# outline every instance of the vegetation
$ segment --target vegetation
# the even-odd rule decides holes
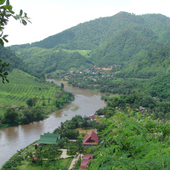
[[[53,36],[51,36],[41,41],[30,44],[26,44],[19,46],[12,46],[11,49],[32,68],[38,73],[43,71],[47,74],[54,75],[53,73],[57,70],[62,70],[67,71],[72,69],[79,70],[87,68],[92,68],[93,66],[108,67],[113,66],[113,72],[118,71],[127,67],[135,67],[149,52],[153,53],[154,51],[162,46],[170,46],[169,32],[167,28],[169,28],[169,18],[160,14],[136,15],[124,12],[121,12],[111,17],[101,18],[78,25]],[[126,72],[123,73],[127,76]]]
[[[1,87],[0,92],[1,90],[0,98],[1,104],[2,104],[0,109],[1,111],[1,116],[0,118],[3,125],[0,125],[3,127],[9,125],[27,124],[32,122],[35,121],[42,120],[47,117],[47,114],[52,112],[52,110],[60,109],[63,106],[73,100],[74,100],[74,97],[72,93],[66,92],[58,86],[53,83],[47,82],[46,82],[17,69],[14,69],[10,75],[9,74],[8,78],[10,81],[10,83],[6,84],[1,83]]]
[[[24,124],[43,119],[46,115],[44,110],[53,106],[59,109],[64,105],[75,99],[74,96],[70,93],[64,91],[64,85],[62,82],[60,87],[45,81],[45,76],[68,82],[68,84],[76,87],[94,90],[105,93],[101,98],[107,102],[107,107],[96,111],[97,119],[99,118],[100,122],[92,121],[88,117],[84,117],[77,115],[70,120],[67,120],[54,130],[54,133],[61,134],[65,141],[55,146],[42,146],[35,151],[38,158],[36,162],[37,169],[40,167],[53,169],[58,161],[54,161],[59,155],[58,148],[64,147],[68,149],[68,154],[82,153],[86,151],[82,145],[82,140],[84,135],[79,133],[78,128],[89,129],[87,128],[98,129],[100,145],[88,150],[89,153],[94,152],[94,159],[88,167],[89,170],[98,169],[106,170],[117,169],[170,169],[169,158],[169,138],[170,124],[169,126],[170,112],[170,71],[169,67],[170,49],[169,23],[169,18],[159,14],[137,15],[121,12],[111,17],[101,18],[81,24],[38,42],[10,47],[20,59],[14,55],[14,60],[10,66],[13,71],[9,77],[11,83],[6,85],[1,84],[0,95],[0,102],[4,104],[7,108],[1,107],[1,127],[5,127],[9,125]],[[6,62],[11,61],[13,55],[9,49],[1,48],[2,56]],[[19,166],[13,159],[4,166],[14,167]],[[68,139],[77,139],[78,141],[74,144],[68,144]],[[18,110],[8,107],[15,104],[19,106]],[[24,160],[22,163],[29,168],[30,164]],[[46,163],[41,158],[48,158],[50,161]],[[28,64],[31,70],[23,63],[22,59]],[[27,161],[33,161],[31,152],[30,157]],[[76,105],[73,110],[79,109]],[[77,166],[82,162],[79,160]],[[1,66],[6,68],[6,64]],[[98,116],[103,115],[103,119]],[[21,163],[21,158],[17,158]]]
[[[134,113],[129,110],[128,114],[117,112],[114,117],[112,117],[109,119],[102,119],[107,125],[105,129],[99,134],[100,138],[100,144],[92,149],[95,150],[94,154],[94,158],[88,168],[88,169],[93,170],[100,169],[104,170],[105,169],[109,170],[116,169],[137,169],[135,170],[142,169],[169,169],[170,165],[168,160],[170,152],[169,151],[169,131],[170,129],[169,122],[165,123],[159,120],[155,120],[153,116],[148,116],[138,113]]]
[[[45,49],[35,47],[31,48],[29,48],[19,49],[16,53],[17,57],[18,56],[29,65],[29,67],[33,69],[35,72],[39,73],[43,72],[47,74],[54,72],[57,70],[63,70],[65,71],[70,69],[91,67],[94,65],[85,57],[86,55],[86,53],[84,53],[84,50],[74,51],[67,50]],[[36,61],[38,62],[33,62]]]
[[[82,154],[86,152],[86,150],[84,147],[82,142],[83,138],[86,134],[87,133],[79,133],[76,129],[75,127],[80,127],[80,126],[84,129],[91,128],[91,125],[96,123],[94,121],[86,122],[91,118],[83,117],[77,115],[76,116],[71,119],[73,120],[68,120],[63,123],[61,123],[61,126],[55,129],[53,133],[61,134],[62,138],[61,141],[58,141],[57,144],[45,145],[47,144],[37,144],[35,141],[34,143],[19,151],[14,155],[10,158],[10,160],[5,163],[1,169],[1,170],[16,169],[37,169],[35,170],[42,169],[62,169],[60,170],[68,169],[71,163],[73,155]],[[62,159],[60,157],[61,153],[60,149],[64,149],[62,148],[67,149],[67,154],[70,155],[70,158]],[[77,139],[77,142],[73,143],[69,143],[69,139]],[[74,169],[81,165],[80,164],[81,160],[80,159],[76,165],[75,165]],[[71,129],[68,128],[73,124],[77,125]],[[87,123],[85,123],[79,124],[80,120]]]
[[[16,169],[20,170],[21,169],[27,169],[27,170],[31,169],[39,170],[39,169],[43,170],[48,169],[62,169],[60,170],[68,169],[73,158],[72,157],[64,159],[59,159],[60,155],[61,155],[61,151],[57,150],[59,149],[59,146],[55,145],[40,145],[39,147],[35,147],[34,144],[32,144],[26,147],[27,148],[22,149],[15,154],[10,160],[5,163],[1,169],[1,170]],[[34,157],[38,158],[36,161],[34,158]]]
[[[9,35],[4,35],[3,31],[6,25],[8,24],[9,18],[13,17],[14,19],[19,20],[20,20],[20,21],[23,25],[27,25],[27,22],[30,22],[28,17],[26,13],[23,13],[22,9],[21,11],[20,9],[20,13],[16,15],[14,11],[12,10],[12,6],[10,4],[9,0],[1,0],[0,3],[0,34],[1,32],[0,37],[0,45],[4,46],[4,42],[8,42],[7,37]],[[8,73],[6,70],[6,68],[10,65],[5,62],[1,60],[3,59],[1,57],[0,62],[0,77],[2,78],[2,82],[5,83],[5,81],[9,82],[8,81],[7,77]]]

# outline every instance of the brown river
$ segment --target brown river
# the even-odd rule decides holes
[[[92,91],[78,88],[74,87],[70,87],[65,85],[64,88],[66,91],[71,92],[75,95],[75,100],[70,104],[64,107],[64,108],[49,115],[49,118],[46,119],[42,121],[32,123],[27,125],[23,125],[1,129],[0,130],[0,168],[7,160],[8,162],[9,158],[19,150],[25,147],[36,140],[40,139],[40,135],[46,132],[51,132],[60,125],[60,122],[63,122],[70,119],[74,116],[76,115],[89,116],[95,113],[95,111],[107,105],[100,99],[101,95],[101,93],[99,93]],[[61,83],[51,79],[46,80],[49,81],[55,81],[53,82],[59,85]],[[73,109],[76,105],[80,108],[74,112]]]

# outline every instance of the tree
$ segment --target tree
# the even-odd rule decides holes
[[[33,98],[31,98],[26,101],[27,105],[31,107],[35,106],[37,102],[38,99],[35,97]]]
[[[26,13],[23,13],[23,9],[22,11],[21,9],[19,14],[14,14],[16,13],[12,10],[12,6],[10,4],[9,0],[0,0],[0,45],[4,46],[4,42],[8,42],[7,37],[9,35],[4,35],[3,32],[4,29],[7,24],[8,24],[9,18],[13,17],[15,19],[20,21],[23,25],[27,25],[27,22],[30,22],[28,17]],[[2,78],[2,82],[4,83],[6,82],[4,81],[9,82],[7,78],[8,73],[6,69],[10,65],[5,62],[3,62],[0,58],[0,77]]]
[[[169,122],[163,122],[160,120],[154,120],[154,116],[144,117],[144,115],[140,113],[136,113],[130,112],[127,114],[117,112],[114,117],[109,118],[104,120],[107,126],[103,131],[99,133],[99,138],[101,142],[99,146],[93,147],[93,149],[97,151],[94,154],[94,158],[91,163],[88,169],[92,170],[101,169],[103,170],[122,169],[138,170],[141,169],[170,169],[169,157],[170,155],[169,139],[170,137],[169,131],[170,129]]]
[[[18,124],[18,120],[16,119],[18,119],[18,115],[15,110],[14,108],[9,108],[4,114],[4,120],[3,118],[2,123],[4,123],[12,125]]]
[[[63,91],[64,87],[64,84],[62,82],[61,84],[61,88]]]

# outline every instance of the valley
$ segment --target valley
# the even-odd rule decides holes
[[[0,52],[2,60],[11,64],[4,71],[8,71],[7,79],[10,82],[1,83],[0,90],[0,123],[2,139],[5,143],[2,142],[1,149],[4,145],[4,152],[11,152],[14,146],[14,142],[21,140],[21,144],[15,146],[23,148],[37,139],[41,133],[48,132],[63,134],[62,128],[65,129],[65,136],[80,138],[78,145],[82,145],[83,136],[76,136],[76,129],[87,125],[98,130],[100,146],[96,146],[97,151],[93,153],[93,149],[82,149],[85,154],[94,154],[94,160],[87,166],[91,170],[102,167],[104,169],[135,169],[161,169],[170,167],[168,160],[169,156],[170,127],[169,123],[170,117],[170,38],[169,34],[170,22],[170,18],[160,14],[151,14],[137,15],[125,12],[119,12],[115,16],[100,18],[79,24],[62,32],[30,44],[16,45],[6,48],[0,46]],[[69,120],[76,115],[86,116],[84,118],[76,117],[76,122],[69,123]],[[88,117],[94,113],[95,121]],[[14,140],[11,139],[12,134],[16,134]],[[24,136],[29,136],[26,142]],[[5,145],[11,141],[10,145]]]
[[[24,148],[28,145],[39,139],[41,134],[49,132],[52,133],[56,127],[57,128],[60,124],[60,123],[70,119],[76,115],[86,116],[90,116],[90,115],[95,113],[95,111],[102,107],[106,106],[105,102],[100,99],[102,94],[95,92],[65,85],[65,90],[74,94],[75,98],[75,100],[71,103],[67,105],[63,108],[62,109],[57,111],[55,110],[50,114],[48,118],[42,121],[32,122],[34,123],[29,124],[11,127],[6,128],[4,129],[0,129],[0,144],[1,152],[0,167],[13,155],[19,150]],[[60,82],[56,82],[56,81],[52,79],[48,81],[54,81],[54,83],[60,84]],[[79,106],[78,110],[74,110],[75,106]]]

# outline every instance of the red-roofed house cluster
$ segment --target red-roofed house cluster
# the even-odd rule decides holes
[[[93,130],[90,134],[84,137],[83,145],[86,147],[90,147],[93,146],[98,145],[98,136]],[[93,154],[86,154],[84,157],[80,166],[80,169],[86,168],[85,170],[87,170],[87,167],[88,164],[91,159],[93,159]]]
[[[82,162],[80,166],[80,169],[87,170],[87,167],[88,164],[91,159],[93,159],[93,154],[86,154],[82,160]],[[86,168],[86,169],[82,169],[85,168]]]
[[[90,147],[93,146],[98,145],[98,136],[93,130],[90,134],[84,137],[83,145],[86,147]]]

